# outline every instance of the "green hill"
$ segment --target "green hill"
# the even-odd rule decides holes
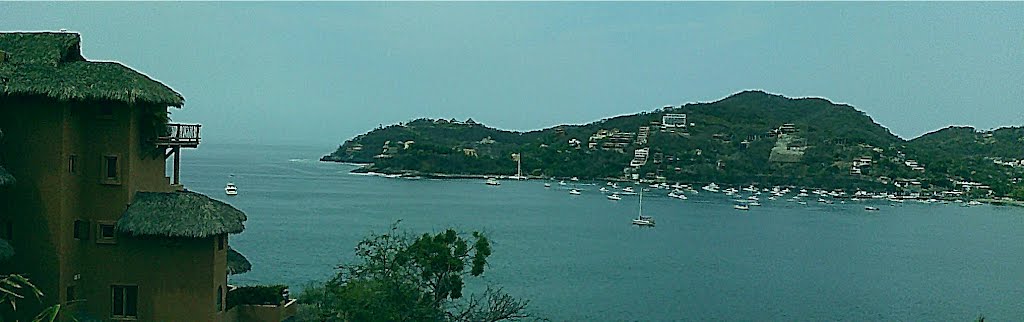
[[[323,160],[372,164],[363,170],[392,173],[410,172],[473,175],[514,175],[517,168],[512,154],[521,153],[524,174],[533,176],[630,179],[635,177],[656,180],[737,184],[781,184],[836,188],[890,189],[890,179],[921,179],[925,185],[950,186],[952,177],[971,178],[954,165],[965,160],[986,160],[993,166],[992,158],[1024,159],[1024,130],[1017,128],[999,129],[988,134],[954,128],[938,131],[910,141],[899,138],[854,107],[818,98],[790,98],[758,91],[744,91],[715,102],[695,103],[609,118],[583,125],[565,125],[529,132],[504,131],[471,121],[421,119],[376,129],[348,140]],[[675,127],[661,124],[666,114],[685,114],[685,122],[674,122]],[[1013,171],[1002,171],[985,182],[1011,182]],[[648,157],[631,164],[638,149],[647,149]],[[906,164],[908,159],[928,165],[925,171]],[[647,127],[650,133],[644,138],[641,127]],[[980,167],[979,161],[970,164]]]

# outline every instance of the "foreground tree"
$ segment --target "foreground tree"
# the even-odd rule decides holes
[[[498,289],[488,287],[484,292],[464,298],[463,293],[466,278],[483,275],[491,250],[490,243],[484,234],[474,232],[469,236],[464,236],[451,229],[432,235],[427,233],[417,237],[399,232],[396,223],[387,234],[372,235],[359,243],[355,250],[358,259],[355,263],[340,265],[338,274],[323,285],[309,285],[299,299],[306,309],[300,317],[305,320],[328,321],[502,321],[529,318],[526,308],[528,301],[515,298]]]
[[[9,274],[7,275],[0,275],[0,304],[10,307],[12,311],[17,311],[17,302],[32,296],[38,300],[44,294],[25,277],[15,274]],[[60,305],[58,304],[45,309],[31,320],[33,322],[51,322],[55,321],[60,310]],[[6,321],[5,317],[0,314],[0,322]]]

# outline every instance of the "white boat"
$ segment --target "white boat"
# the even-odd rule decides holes
[[[626,192],[634,192],[633,188],[628,186],[621,189],[623,190],[621,191]]]
[[[574,181],[579,181],[578,177],[574,177],[576,176],[570,178],[572,179],[569,180]]]
[[[613,183],[609,181],[609,182],[606,183],[607,186],[613,186]]]
[[[612,200],[616,200],[614,201],[621,200],[621,197],[617,194],[607,195],[607,199]]]
[[[751,202],[750,203],[749,201],[748,206],[761,206],[761,204],[759,202],[755,201]]]
[[[549,183],[544,183],[544,187],[546,188],[550,188],[551,186],[551,184]]]
[[[238,192],[237,188],[232,182],[228,182],[225,187],[224,190],[226,195],[233,196],[238,194]]]
[[[654,227],[655,223],[653,217],[647,216],[643,216],[642,211],[642,188],[640,189],[639,204],[638,217],[632,220],[632,224],[642,227]]]
[[[487,181],[486,179],[485,184],[489,185],[496,186],[500,185],[500,182],[495,178],[487,178]]]
[[[980,205],[984,204],[978,201],[972,200],[968,202],[967,201],[967,205],[974,206]]]
[[[613,183],[612,186],[613,189],[617,189],[619,188],[617,184],[618,183]]]
[[[716,184],[712,182],[707,185],[702,187],[703,190],[711,192],[718,192],[718,188],[720,187]]]
[[[749,210],[749,206],[745,205],[737,204],[732,208],[739,210]]]
[[[879,208],[871,206],[865,206],[865,210],[870,211],[878,211],[879,209]]]
[[[574,188],[569,191],[570,194],[575,195],[581,195],[581,194],[580,190]]]
[[[563,180],[559,182],[560,187],[561,186],[563,186],[567,185],[565,181]]]
[[[598,190],[602,192],[607,192],[608,190],[607,188],[603,187],[602,187]]]

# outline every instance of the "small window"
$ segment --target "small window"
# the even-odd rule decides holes
[[[98,243],[104,243],[111,244],[116,243],[116,238],[115,227],[114,223],[109,222],[105,223],[99,223],[97,228],[98,234],[96,241]]]
[[[226,242],[226,236],[225,234],[221,234],[220,236],[219,234],[217,239],[218,245],[218,250],[224,250]]]
[[[73,230],[73,235],[75,239],[81,240],[85,240],[89,238],[89,225],[87,221],[81,220],[75,220]]]
[[[66,287],[65,302],[66,303],[70,303],[75,301],[76,297],[75,286],[71,285],[70,285]]]
[[[77,155],[73,154],[68,156],[68,172],[72,174],[76,174],[78,168]]]
[[[102,173],[101,177],[104,184],[120,184],[120,166],[119,157],[116,155],[107,155],[103,157],[102,168]]]
[[[138,290],[137,286],[121,285],[111,285],[112,295],[112,308],[111,315],[115,318],[136,318],[138,314],[137,315]]]
[[[114,114],[114,110],[112,106],[101,106],[99,112],[98,117],[101,118],[105,119],[109,119],[113,118]]]
[[[9,241],[13,239],[13,223],[8,220],[0,220],[0,238],[5,239]]]
[[[223,299],[224,297],[223,292],[223,288],[222,286],[218,286],[216,297],[216,305],[215,307],[217,312],[219,312],[223,311]]]

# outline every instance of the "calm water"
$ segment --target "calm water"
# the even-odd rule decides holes
[[[294,286],[332,276],[336,264],[352,258],[353,246],[370,232],[385,232],[390,224],[401,218],[403,228],[419,232],[450,227],[488,232],[494,243],[494,253],[483,283],[499,283],[511,294],[531,299],[533,310],[556,321],[687,320],[841,320],[968,321],[983,313],[992,320],[1017,320],[1024,317],[1024,210],[1017,208],[907,203],[896,207],[879,202],[880,212],[867,213],[861,204],[809,205],[763,200],[764,206],[745,212],[735,211],[726,196],[701,193],[684,202],[651,193],[644,200],[645,214],[656,216],[658,228],[642,229],[628,225],[637,212],[635,197],[613,202],[605,199],[594,186],[581,186],[583,196],[571,196],[557,184],[546,190],[540,181],[503,183],[500,187],[489,187],[476,180],[405,180],[348,174],[352,166],[315,161],[331,147],[244,146],[204,144],[200,149],[183,152],[183,180],[187,187],[233,204],[248,214],[245,232],[232,237],[231,245],[247,256],[254,266],[252,272],[231,277],[234,284],[282,283]],[[222,188],[232,173],[241,195],[227,199]]]

